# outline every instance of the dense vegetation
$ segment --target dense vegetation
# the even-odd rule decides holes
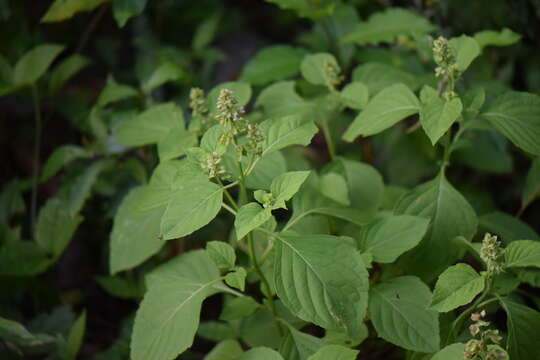
[[[0,205],[0,357],[4,359],[167,359],[246,360],[408,359],[413,360],[494,359],[540,360],[540,96],[540,3],[536,1],[465,1],[269,0],[265,1],[79,0],[30,1],[0,0],[0,104],[2,159]]]

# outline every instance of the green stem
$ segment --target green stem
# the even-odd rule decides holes
[[[336,157],[336,152],[334,143],[327,122],[323,122],[322,127],[323,133],[325,138],[328,150],[329,153],[332,161],[334,161]]]
[[[222,207],[228,211],[233,215],[236,216],[237,214],[237,212],[229,206],[224,203],[222,203]]]
[[[32,92],[35,120],[35,130],[33,158],[33,175],[32,184],[31,207],[31,221],[32,233],[34,232],[36,223],[37,203],[38,187],[39,163],[41,142],[42,122],[40,105],[39,100],[39,95],[38,90],[35,84],[31,86]]]
[[[236,202],[229,192],[228,189],[230,186],[231,188],[231,184],[224,186],[221,180],[217,177],[216,178],[217,180],[220,185],[222,186],[225,196],[229,201],[234,210],[238,211],[238,206]]]
[[[489,295],[491,291],[493,283],[493,279],[489,276],[485,279],[487,284],[484,291],[477,299],[467,310],[460,314],[460,316],[455,320],[449,333],[447,338],[446,345],[453,341],[458,336],[462,326],[463,321],[481,304],[485,297]]]

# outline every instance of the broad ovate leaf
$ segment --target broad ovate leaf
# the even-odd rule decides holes
[[[275,244],[274,283],[278,296],[293,314],[304,320],[312,322],[327,329],[342,329],[353,335],[359,333],[367,305],[368,274],[364,266],[362,258],[350,242],[343,238],[327,235],[313,235],[299,236],[281,234]]]
[[[507,316],[507,335],[506,346],[510,359],[515,360],[528,360],[532,359],[531,355],[539,353],[537,345],[540,343],[540,312],[529,307],[515,302],[509,298],[501,298],[500,303]]]
[[[510,243],[504,251],[504,255],[506,263],[506,267],[535,267],[540,268],[540,241],[526,240],[518,240]]]
[[[398,215],[383,218],[372,223],[362,229],[358,241],[358,245],[361,252],[369,252],[373,257],[373,261],[381,263],[393,263],[400,255],[416,246],[423,238],[428,228],[429,220],[418,216],[404,215]]]
[[[256,203],[252,202],[242,206],[239,210],[236,216],[234,225],[235,225],[236,234],[238,240],[242,239],[245,236],[251,231],[260,226],[270,219],[271,215],[271,208],[264,208]]]
[[[409,350],[430,353],[439,350],[439,326],[438,313],[428,308],[431,301],[431,293],[429,289],[420,279],[410,276],[402,276],[379,284],[373,287],[370,292],[368,314],[379,336],[387,341]]]
[[[384,42],[393,42],[396,37],[401,35],[425,34],[435,30],[434,26],[430,24],[428,20],[412,11],[401,8],[390,8],[385,11],[373,14],[368,20],[357,25],[347,34],[341,40],[345,43],[354,43],[359,45],[372,44],[378,44]]]
[[[521,35],[516,33],[511,30],[507,28],[503,28],[501,31],[487,30],[482,31],[475,33],[474,37],[481,49],[487,46],[508,46],[517,43],[521,39]]]
[[[210,258],[219,269],[223,269],[227,270],[232,268],[235,264],[236,260],[236,256],[234,248],[228,244],[222,241],[211,241],[206,244],[206,249],[208,254]]]
[[[315,85],[327,85],[329,80],[326,71],[326,67],[330,65],[336,68],[340,68],[335,58],[332,54],[326,53],[318,53],[314,54],[306,55],[303,60],[300,68],[302,75],[307,81]]]
[[[453,38],[448,42],[453,51],[456,59],[456,63],[459,70],[463,72],[467,69],[474,59],[480,55],[481,50],[479,45],[475,39],[465,35],[461,35],[463,36]]]
[[[300,115],[290,115],[282,117],[270,119],[261,123],[261,130],[264,136],[263,149],[263,156],[292,145],[302,145],[306,146],[310,144],[312,138],[317,133],[318,129],[314,122],[306,119]]]
[[[293,76],[298,73],[303,57],[304,53],[301,49],[285,45],[275,45],[266,47],[260,51],[252,58],[248,62],[244,67],[240,79],[248,82],[254,85],[263,85],[270,82],[284,79]]]
[[[367,136],[376,134],[388,128],[407,117],[417,113],[421,107],[417,98],[408,87],[403,84],[395,84],[379,92],[367,105],[354,120],[344,134],[343,139],[350,142],[360,135]]]
[[[275,201],[276,206],[284,207],[284,202],[289,200],[293,197],[310,174],[310,171],[295,171],[291,172],[287,172],[278,176],[272,181],[270,189]]]
[[[136,314],[131,343],[131,359],[136,360],[160,360],[167,359],[172,360],[192,345],[199,322],[199,318],[202,302],[208,297],[220,291],[224,286],[219,279],[219,271],[204,250],[196,250],[177,257],[153,271],[147,278],[147,284],[148,290]]]
[[[431,304],[431,308],[440,312],[448,312],[460,306],[470,303],[485,287],[485,279],[477,273],[472,267],[466,264],[460,263],[446,269],[439,277],[436,284]]]
[[[540,156],[540,125],[540,96],[530,93],[510,91],[505,93],[494,100],[486,111],[480,115],[486,119],[499,131],[509,138],[514,144],[522,149],[535,155]]]
[[[313,355],[308,358],[308,360],[326,360],[330,359],[335,360],[355,360],[359,352],[360,351],[356,350],[350,349],[340,345],[326,345],[320,349]]]
[[[312,335],[297,330],[287,323],[285,326],[285,334],[279,347],[280,354],[287,360],[308,360],[310,356],[316,353],[320,349],[326,345],[323,340]]]
[[[461,114],[462,110],[462,104],[460,99],[456,97],[448,101],[437,96],[431,98],[427,103],[423,104],[420,109],[420,120],[422,127],[430,139],[432,144],[435,145],[440,138],[444,135]]]
[[[375,62],[367,62],[356,67],[353,72],[352,77],[353,83],[360,82],[368,88],[369,96],[372,97],[384,89],[397,83],[401,83],[405,85],[413,91],[418,87],[418,80],[411,74],[393,66],[387,64]]]

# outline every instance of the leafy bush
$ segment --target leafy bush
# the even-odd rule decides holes
[[[87,15],[90,25],[80,35],[77,47],[41,41],[34,47],[0,58],[0,94],[15,101],[32,100],[34,117],[33,174],[9,178],[0,195],[0,274],[5,292],[0,309],[0,353],[7,358],[23,357],[121,359],[271,359],[302,360],[376,358],[435,359],[540,359],[540,269],[537,198],[540,192],[540,99],[527,38],[509,29],[459,32],[459,24],[439,25],[446,15],[463,4],[418,3],[416,7],[380,7],[360,1],[269,0],[253,7],[258,11],[269,11],[285,27],[304,30],[295,40],[262,47],[228,81],[214,81],[228,54],[215,42],[234,25],[231,19],[249,17],[250,8],[228,9],[212,1],[188,9],[182,46],[160,44],[148,27],[149,21],[166,33],[182,24],[173,14],[183,6],[134,0],[54,1],[41,17],[41,23],[72,22]],[[133,69],[118,61],[118,71],[95,96],[67,86],[96,60],[81,55],[99,21],[106,21],[109,8],[118,27],[131,27],[139,53]],[[89,282],[70,295],[51,281],[51,275],[66,271],[62,263],[79,237],[98,264]],[[83,288],[96,285],[119,301],[113,327],[118,338],[95,342],[101,308]],[[76,132],[53,151],[39,170],[44,128],[57,112]],[[92,54],[115,63],[112,36],[103,38]],[[57,191],[45,200],[39,193],[51,182],[62,182]],[[523,82],[511,71],[531,65],[530,78]],[[82,272],[83,264],[73,263],[67,272]],[[18,47],[18,37],[5,45],[10,52]],[[7,13],[24,5],[3,4]],[[494,14],[507,5],[491,4]],[[54,285],[45,290],[39,281]],[[511,15],[503,24],[514,25]]]

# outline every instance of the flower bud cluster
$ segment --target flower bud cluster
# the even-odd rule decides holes
[[[460,73],[453,51],[447,39],[442,36],[433,41],[433,55],[435,63],[438,65],[435,70],[435,76],[448,80],[451,86],[443,95],[446,100],[449,101],[458,95],[453,90],[454,81],[459,77]]]
[[[494,236],[488,233],[486,233],[484,237],[480,251],[480,256],[482,260],[486,263],[487,269],[488,274],[493,275],[500,274],[503,270],[503,266],[500,259],[500,255],[502,254],[501,243],[497,238],[497,236]]]
[[[341,75],[341,70],[335,62],[326,60],[323,65],[325,82],[329,90],[334,91],[336,88],[344,79],[343,75]]]
[[[199,88],[192,88],[190,92],[190,107],[192,111],[192,116],[195,128],[203,132],[210,127],[210,122],[208,116],[208,109],[206,105],[207,100],[205,94],[203,90]]]
[[[221,163],[221,156],[216,152],[211,152],[209,153],[205,153],[203,157],[202,161],[200,161],[201,168],[206,171],[210,179],[225,174],[225,169]]]
[[[500,360],[507,359],[508,357],[507,353],[499,347],[497,345],[501,342],[502,338],[499,334],[499,331],[495,329],[486,329],[491,324],[487,321],[483,320],[487,313],[483,310],[479,313],[473,313],[470,318],[474,323],[469,328],[471,334],[474,338],[468,341],[465,345],[464,358],[467,359],[479,359]]]

